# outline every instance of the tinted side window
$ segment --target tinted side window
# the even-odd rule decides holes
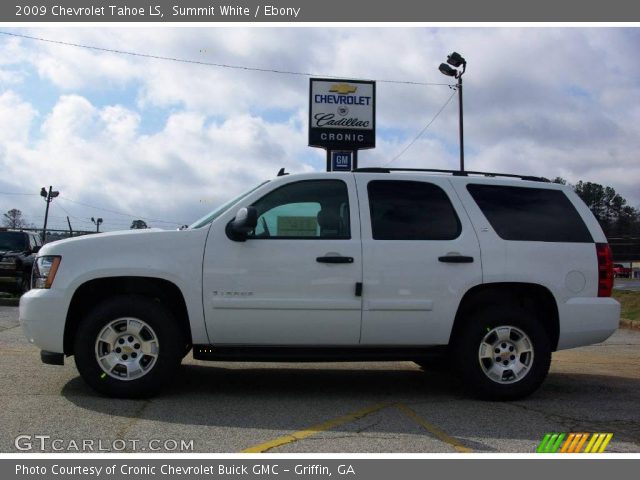
[[[460,221],[446,193],[439,187],[431,183],[412,181],[369,181],[368,190],[373,239],[378,240],[450,240],[458,237],[461,230]]]
[[[338,180],[313,180],[297,182],[283,186],[264,196],[252,205],[257,209],[258,217],[258,223],[254,233],[250,238],[297,238],[301,239],[314,238],[337,239],[350,239],[350,231],[348,192],[345,182]]]
[[[466,187],[498,235],[506,240],[557,242],[593,242],[592,236],[570,201],[562,191],[558,190],[492,185],[470,184]]]

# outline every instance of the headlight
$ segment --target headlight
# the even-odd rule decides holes
[[[43,289],[41,288],[49,289],[52,285],[54,280],[61,260],[61,256],[43,256],[37,258],[34,264],[32,272],[32,288]]]

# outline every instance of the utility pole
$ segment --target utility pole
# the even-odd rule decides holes
[[[50,185],[48,191],[43,186],[41,189],[40,194],[46,202],[46,208],[44,221],[43,232],[43,237],[42,239],[43,243],[46,243],[46,235],[47,223],[48,219],[49,205],[53,199],[59,196],[59,191],[53,191]]]
[[[70,237],[73,237],[73,232],[69,217],[70,216],[66,216],[69,228]]]

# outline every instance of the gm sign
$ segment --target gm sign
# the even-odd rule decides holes
[[[331,171],[352,171],[352,152],[335,151],[331,151]]]
[[[371,148],[375,148],[375,82],[371,81],[324,79],[311,78],[310,83],[309,130],[309,145],[330,150],[355,150]]]

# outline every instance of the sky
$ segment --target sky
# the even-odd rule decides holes
[[[610,185],[636,208],[640,208],[640,29],[568,27],[535,28],[333,27],[184,27],[52,27],[22,28],[0,27],[0,32],[80,45],[199,62],[189,63],[111,52],[0,34],[0,214],[17,207],[29,223],[42,228],[46,203],[39,195],[41,187],[50,185],[61,194],[50,205],[49,228],[67,228],[67,215],[75,230],[95,230],[91,217],[104,219],[100,230],[128,229],[133,219],[144,219],[149,226],[172,229],[190,223],[233,196],[275,176],[281,167],[294,174],[325,169],[325,151],[307,146],[309,75],[377,80],[376,148],[359,153],[359,165],[458,169],[458,99],[437,67],[453,50],[462,54],[469,63],[464,78],[465,165],[467,169],[563,178],[574,184],[580,180]],[[287,74],[214,66],[209,63],[292,72]],[[407,148],[432,119],[433,123]]]

